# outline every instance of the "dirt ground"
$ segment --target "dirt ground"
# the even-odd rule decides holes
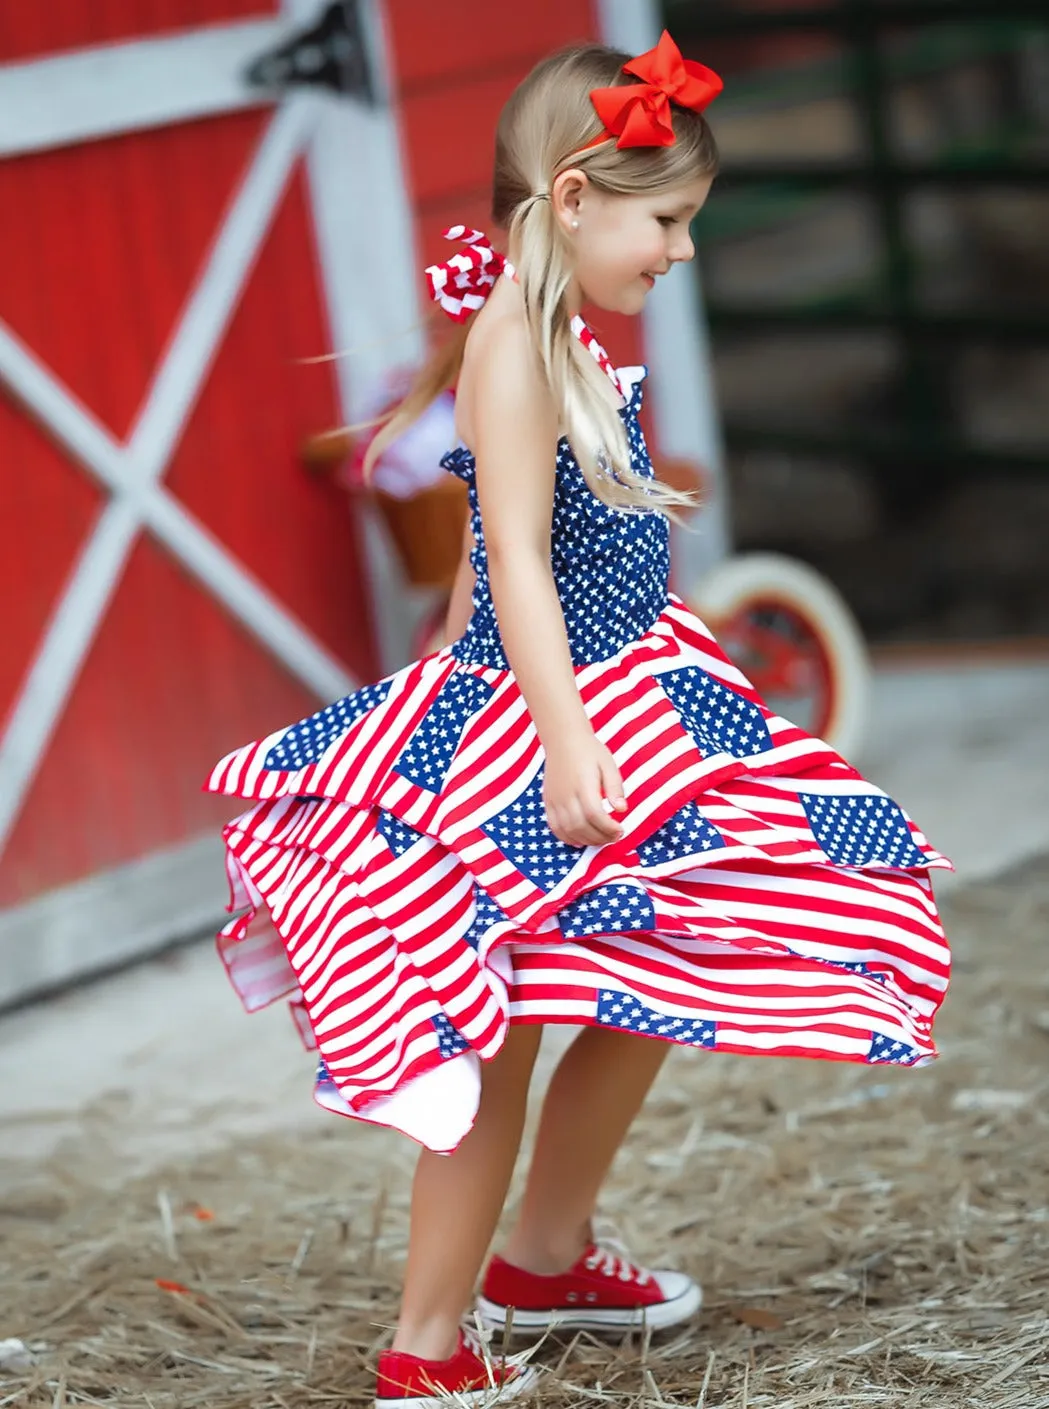
[[[943,905],[957,957],[955,979],[939,1031],[943,1059],[921,1071],[674,1053],[613,1173],[602,1211],[632,1251],[651,1264],[683,1267],[706,1285],[706,1307],[687,1331],[608,1343],[586,1337],[545,1342],[536,1357],[547,1368],[537,1402],[546,1409],[603,1401],[620,1406],[692,1405],[707,1409],[805,1409],[809,1406],[1035,1409],[1049,1405],[1049,986],[1044,947],[1049,920],[1049,855],[994,880],[953,888]],[[283,1136],[247,1137],[120,1182],[102,1105],[32,1173],[0,1128],[0,1338],[20,1337],[38,1357],[34,1368],[0,1372],[0,1406],[122,1405],[139,1409],[299,1409],[370,1404],[375,1356],[393,1319],[404,1248],[412,1149],[395,1135],[331,1118]]]

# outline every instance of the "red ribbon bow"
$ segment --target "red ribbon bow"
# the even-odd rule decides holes
[[[673,145],[675,139],[672,122],[671,103],[701,113],[723,89],[723,81],[714,71],[695,61],[683,59],[678,46],[665,29],[656,47],[623,65],[623,71],[643,79],[643,83],[591,90],[590,97],[596,111],[606,130],[605,137],[616,136],[618,148]]]

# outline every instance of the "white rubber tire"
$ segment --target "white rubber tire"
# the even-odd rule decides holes
[[[753,602],[780,602],[801,617],[819,639],[828,660],[831,679],[829,721],[822,732],[827,742],[847,759],[857,754],[863,743],[871,691],[871,671],[869,657],[859,625],[839,592],[823,576],[805,564],[782,555],[770,553],[750,553],[731,558],[711,569],[686,595],[687,604],[717,636],[720,624]]]

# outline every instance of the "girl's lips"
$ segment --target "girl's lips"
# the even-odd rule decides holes
[[[647,273],[642,273],[641,277],[645,280],[649,288],[654,287],[655,277]]]

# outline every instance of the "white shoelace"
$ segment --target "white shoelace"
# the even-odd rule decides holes
[[[584,1264],[589,1270],[600,1271],[603,1276],[615,1277],[624,1282],[636,1281],[640,1285],[646,1285],[651,1279],[651,1274],[641,1266],[632,1263],[625,1254],[625,1248],[621,1253],[606,1246],[596,1246]]]
[[[460,1327],[464,1345],[481,1359],[485,1359],[487,1348],[486,1342],[475,1328],[466,1323],[462,1323]]]

